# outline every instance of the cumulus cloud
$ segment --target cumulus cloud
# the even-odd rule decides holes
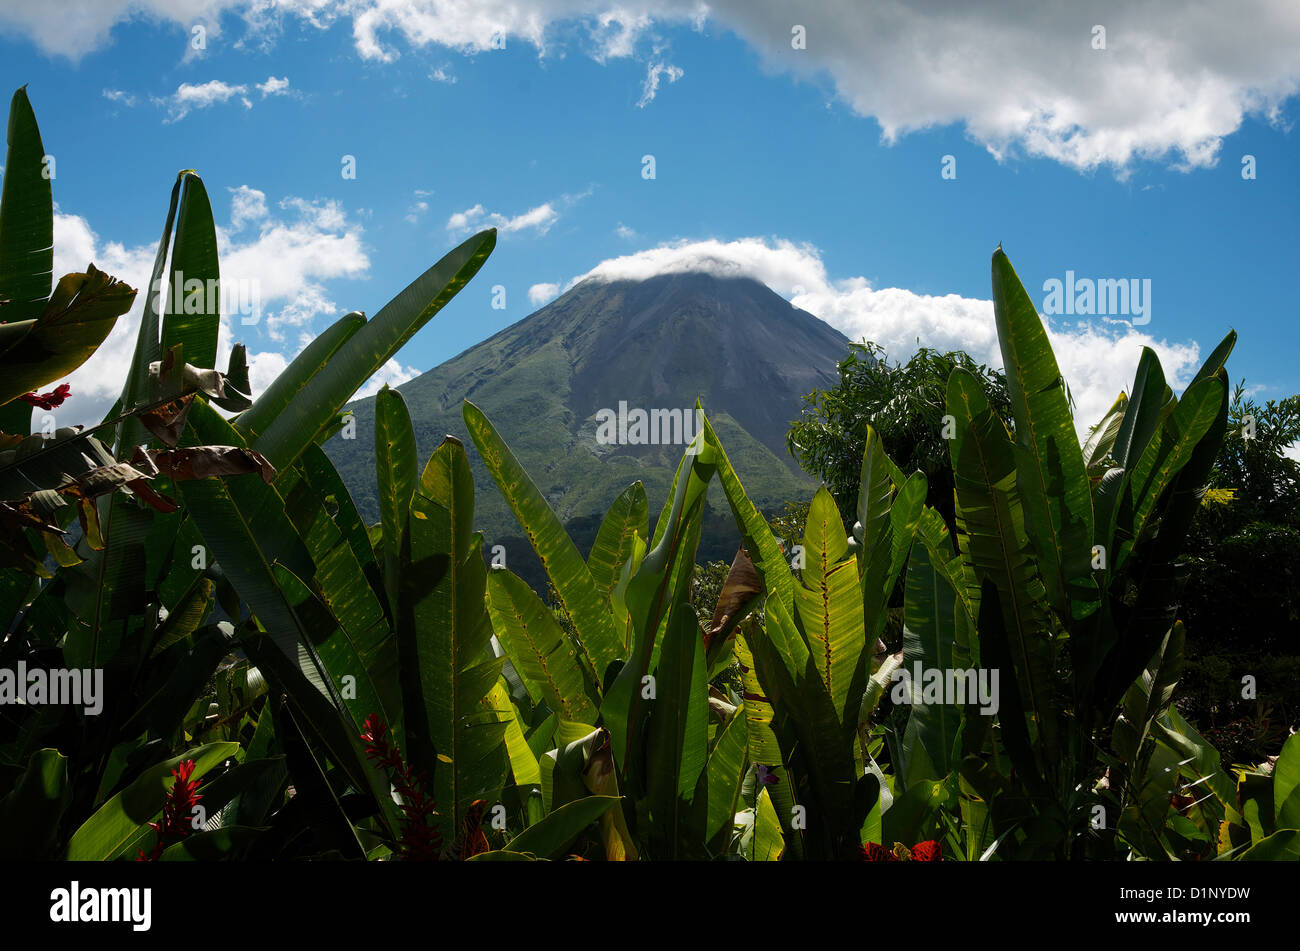
[[[531,286],[528,291],[528,296],[530,303],[534,306],[540,306],[548,302],[558,296],[560,292],[560,288],[558,284],[554,283],[539,283]]]
[[[168,114],[164,122],[173,123],[182,119],[195,109],[203,109],[238,97],[247,109],[253,105],[246,95],[248,87],[242,84],[229,84],[220,80],[212,80],[201,84],[182,83],[171,96],[154,100],[168,109]]]
[[[507,234],[533,230],[540,234],[545,234],[560,216],[552,203],[548,202],[512,217],[495,212],[488,212],[481,203],[463,211],[452,214],[446,224],[447,230],[454,234],[466,234],[488,227],[496,227],[500,233]]]
[[[220,80],[213,80],[200,84],[181,83],[174,94],[166,97],[155,97],[154,102],[167,108],[168,114],[164,123],[173,123],[182,119],[192,111],[205,108],[237,98],[246,109],[252,109],[253,103],[249,96],[249,87],[245,84],[230,84]],[[262,98],[291,94],[288,77],[278,78],[272,75],[265,82],[256,84],[252,87],[260,92]],[[110,91],[104,90],[107,97]]]
[[[566,289],[583,280],[643,280],[658,274],[697,271],[730,277],[750,277],[761,281],[799,307],[824,320],[854,340],[871,340],[883,346],[891,359],[904,361],[922,345],[941,350],[962,350],[986,365],[1002,367],[991,301],[955,295],[926,295],[895,287],[877,288],[861,275],[838,278],[829,275],[817,248],[784,240],[749,237],[732,241],[680,241],[604,261],[567,284]],[[1199,365],[1199,348],[1195,341],[1167,341],[1118,322],[1066,326],[1048,321],[1048,332],[1076,405],[1076,423],[1081,433],[1101,418],[1120,391],[1129,389],[1143,345],[1155,349],[1174,388],[1185,386]]]
[[[275,95],[287,95],[290,91],[290,83],[287,76],[279,78],[272,75],[263,83],[256,84],[256,88],[262,93],[263,98]]]
[[[361,399],[373,396],[385,385],[395,388],[419,375],[420,371],[413,367],[403,367],[396,358],[390,358],[380,369],[376,374],[359,389],[353,399]]]
[[[249,347],[250,382],[259,393],[312,337],[308,330],[318,317],[336,317],[345,310],[333,300],[322,282],[333,279],[365,277],[370,264],[361,242],[361,231],[336,203],[293,198],[282,199],[271,212],[263,192],[245,185],[231,189],[230,226],[217,228],[224,307],[218,338],[218,367],[225,367],[233,342],[244,341]],[[140,290],[130,311],[120,319],[100,349],[68,379],[73,395],[60,416],[60,425],[97,422],[121,392],[124,368],[130,364],[156,250],[152,243],[133,247],[99,237],[84,217],[59,211],[54,219],[55,275],[84,270],[89,262]],[[395,365],[380,371],[392,380],[409,379],[415,371]],[[255,300],[260,310],[257,314],[239,312],[230,302]],[[297,328],[296,345],[284,346],[290,328]],[[257,317],[257,324],[243,324],[244,317]]]
[[[248,33],[274,38],[285,18],[298,18],[320,28],[350,18],[355,52],[364,59],[392,62],[406,48],[437,46],[472,54],[492,50],[502,38],[531,45],[541,55],[576,30],[589,55],[601,62],[635,55],[638,43],[662,28],[705,22],[735,33],[760,52],[768,67],[814,80],[829,76],[838,97],[861,115],[876,118],[888,143],[916,130],[956,123],[998,157],[1022,151],[1086,170],[1108,165],[1123,173],[1135,159],[1162,160],[1184,168],[1214,165],[1226,137],[1252,115],[1277,122],[1282,102],[1300,91],[1300,21],[1293,0],[1243,0],[1233,5],[1188,5],[1177,0],[1095,0],[1084,15],[1070,4],[1006,4],[988,0],[928,0],[914,3],[865,4],[855,0],[828,0],[794,9],[776,0],[618,0],[426,0],[274,0],[99,0],[49,0],[0,7],[0,29],[26,35],[48,53],[76,58],[108,43],[115,23],[144,17],[186,28],[200,18],[216,26],[225,11],[244,16]],[[1105,49],[1095,48],[1094,26],[1105,27]],[[803,49],[791,42],[796,25],[807,35]],[[653,98],[654,64],[646,81]]]

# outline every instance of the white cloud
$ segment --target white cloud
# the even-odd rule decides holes
[[[446,67],[439,67],[432,70],[428,73],[428,78],[434,81],[447,84],[454,84],[458,81],[456,76]]]
[[[108,100],[119,103],[127,107],[133,107],[137,102],[136,97],[122,90],[107,88],[103,88],[102,95]]]
[[[487,227],[496,227],[501,234],[517,233],[527,230],[534,230],[539,234],[545,234],[560,216],[552,203],[548,202],[513,217],[509,217],[496,212],[488,212],[481,203],[463,211],[452,214],[447,221],[446,229],[454,234],[466,234]]]
[[[779,0],[606,0],[351,0],[343,5],[316,0],[46,0],[0,7],[0,30],[22,33],[48,53],[76,58],[109,42],[114,24],[139,17],[187,28],[201,18],[215,28],[223,11],[243,15],[250,36],[277,37],[280,21],[292,16],[322,28],[350,18],[355,50],[364,59],[391,61],[406,47],[440,46],[471,54],[488,51],[500,34],[546,54],[562,33],[556,26],[576,22],[590,55],[601,62],[635,55],[637,43],[660,27],[711,22],[740,36],[759,51],[768,67],[812,80],[829,77],[839,98],[859,114],[877,119],[887,142],[924,128],[961,123],[974,141],[1000,156],[1018,152],[1052,159],[1082,170],[1109,165],[1123,172],[1137,159],[1164,160],[1182,168],[1214,165],[1223,143],[1250,115],[1277,122],[1282,102],[1300,91],[1300,22],[1293,0],[1241,0],[1234,4],[1186,4],[1179,0],[1095,0],[1085,14],[1070,4],[1006,4],[988,0],[930,0],[924,3],[865,4],[857,0],[826,0],[794,9]],[[806,49],[791,46],[792,18],[806,29]],[[1106,26],[1106,49],[1093,49],[1093,24]]]
[[[681,241],[607,260],[570,282],[565,289],[583,280],[642,280],[663,273],[702,271],[720,276],[756,278],[801,308],[826,321],[854,340],[870,339],[884,347],[891,360],[905,360],[922,345],[941,350],[963,350],[985,365],[1002,367],[991,302],[952,294],[940,296],[918,294],[898,287],[875,288],[863,277],[832,278],[828,273],[816,247],[777,239],[745,238],[733,241]],[[1130,388],[1142,346],[1151,346],[1157,353],[1174,388],[1184,387],[1199,364],[1197,343],[1162,340],[1123,324],[1109,323],[1057,328],[1049,323],[1049,332],[1058,361],[1076,403],[1076,423],[1082,433],[1102,417],[1120,391]]]
[[[251,102],[246,98],[247,86],[241,84],[233,85],[220,80],[213,80],[200,84],[182,83],[173,95],[155,101],[168,107],[168,115],[163,122],[172,123],[181,120],[193,110],[207,108],[215,104],[226,102],[238,96],[247,108],[251,108]]]
[[[358,390],[353,399],[357,400],[373,396],[386,384],[394,388],[414,378],[420,374],[419,370],[413,367],[403,367],[396,358],[390,358],[377,373]]]
[[[256,88],[261,92],[264,98],[275,95],[287,95],[290,91],[290,83],[288,77],[278,78],[272,75],[263,83],[257,84]]]
[[[247,224],[260,222],[269,217],[264,192],[245,185],[241,185],[236,188],[227,189],[231,192],[231,231],[239,231]]]
[[[528,291],[528,297],[531,304],[536,307],[545,304],[559,295],[560,291],[559,285],[554,283],[539,283],[531,286]]]
[[[670,84],[675,82],[684,75],[684,70],[665,62],[653,62],[648,66],[646,78],[643,85],[642,94],[637,103],[637,108],[643,108],[655,99],[660,85],[661,77],[667,79]]]
[[[202,109],[237,98],[246,109],[252,109],[253,103],[249,96],[249,87],[244,84],[230,84],[218,79],[199,84],[182,83],[174,94],[163,98],[155,97],[153,101],[169,109],[164,123],[174,123],[184,118],[193,110]],[[263,99],[271,96],[292,95],[288,77],[278,78],[272,75],[265,82],[256,84],[252,87],[260,92]]]
[[[620,238],[624,240],[635,240],[638,236],[637,232],[633,229],[620,222],[615,230],[615,234]]]
[[[426,200],[420,199],[409,206],[406,216],[404,216],[406,221],[412,224],[418,223],[421,218],[429,209],[429,204]]]

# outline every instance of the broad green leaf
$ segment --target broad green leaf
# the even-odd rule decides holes
[[[206,190],[201,179],[193,173],[185,175],[176,221],[176,231],[172,248],[169,287],[163,319],[161,352],[165,353],[174,346],[182,344],[185,360],[196,367],[215,368],[220,317],[219,268],[214,221]],[[156,293],[152,286],[148,293]]]
[[[1007,661],[1015,667],[1002,673],[1001,691],[1020,690],[1024,711],[1038,731],[1040,743],[1033,748],[1052,763],[1056,722],[1051,682],[1054,661],[1044,601],[1045,592],[1026,532],[1013,448],[1003,423],[994,413],[975,378],[960,368],[950,376],[946,408],[956,421],[956,434],[951,443],[959,540],[972,567],[971,579],[980,586],[987,580],[997,588],[1007,644]],[[984,661],[983,591],[972,589],[970,603],[980,605],[981,656]]]
[[[1275,818],[1277,829],[1300,829],[1300,734],[1294,733],[1288,737],[1276,762],[1273,770]]]
[[[759,794],[756,807],[752,845],[752,861],[779,861],[784,851],[784,843],[782,837],[782,827],[767,791],[763,789]]]
[[[382,308],[376,316],[355,332],[305,384],[251,442],[278,469],[286,467],[311,443],[322,426],[337,413],[362,386],[477,273],[495,245],[496,229],[489,229],[470,238],[448,254]]]
[[[504,741],[515,786],[524,787],[540,784],[540,772],[536,756],[529,747],[514,705],[510,698],[506,682],[503,677],[490,691],[485,701],[498,716],[499,721],[506,724]]]
[[[632,557],[637,537],[648,540],[648,502],[642,483],[634,482],[617,497],[603,519],[587,561],[588,567],[599,590],[608,596],[616,584],[622,566]]]
[[[598,710],[588,695],[595,685],[584,680],[583,670],[577,659],[577,652],[550,610],[525,582],[506,569],[489,571],[487,580],[488,606],[497,638],[519,674],[534,702],[544,702],[564,720],[588,723],[595,722]]]
[[[481,553],[481,536],[471,533],[475,495],[464,445],[448,436],[428,460],[413,499],[401,557],[397,621],[408,739],[413,763],[432,777],[444,841],[453,841],[475,799],[497,802],[505,780],[506,760],[503,740],[507,725],[482,704],[499,679],[506,659],[494,657],[490,649],[491,627],[485,602],[486,566]]]
[[[804,537],[806,565],[794,590],[796,612],[826,691],[841,723],[856,724],[867,673],[865,667],[869,653],[866,646],[856,557],[848,554],[847,540],[836,504],[826,487],[818,489],[810,507]]]
[[[401,547],[401,534],[405,528],[417,479],[418,462],[415,437],[410,416],[403,397],[399,392],[384,386],[375,397],[375,452],[377,487],[383,543],[385,585],[391,605],[396,606],[396,590],[398,579],[397,562]]]
[[[15,91],[11,101],[7,131],[8,146],[4,166],[3,189],[0,193],[0,300],[8,301],[0,311],[0,319],[11,323],[36,319],[44,309],[51,288],[53,263],[53,213],[51,179],[45,164],[46,153],[25,86]]]
[[[676,472],[671,500],[660,517],[654,535],[658,540],[646,554],[627,589],[625,598],[635,636],[630,656],[609,686],[601,705],[602,720],[611,735],[614,755],[627,792],[636,797],[644,788],[645,770],[651,766],[640,747],[642,724],[646,715],[645,678],[654,671],[663,641],[679,610],[688,615],[697,642],[703,640],[693,608],[689,608],[689,595],[708,484],[713,476],[716,452],[703,442],[700,432],[686,450]]]
[[[465,423],[483,461],[531,544],[556,591],[560,604],[573,623],[578,636],[580,654],[596,682],[603,683],[607,665],[623,657],[621,641],[615,628],[608,602],[576,547],[530,477],[488,419],[477,406],[466,400],[463,410]]]
[[[764,582],[769,597],[777,597],[789,606],[792,602],[794,582],[779,543],[767,522],[749,498],[708,419],[701,411],[705,443],[713,450],[713,464],[741,535],[744,546]]]
[[[654,676],[655,697],[649,704],[646,750],[647,794],[651,819],[651,836],[659,841],[659,858],[690,857],[697,842],[702,844],[707,803],[697,801],[697,789],[707,761],[708,685],[704,660],[704,650],[696,617],[688,602],[673,609],[659,663]]]
[[[904,666],[910,669],[913,663],[920,661],[924,670],[946,675],[948,671],[960,669],[956,661],[959,619],[964,615],[964,607],[949,579],[933,567],[924,544],[914,544],[906,579],[904,611]],[[937,703],[925,703],[923,684],[912,681],[908,719],[903,745],[905,753],[913,752],[918,744],[926,751],[924,759],[906,756],[906,786],[910,787],[926,779],[941,779],[958,767],[961,758],[956,747],[966,706],[977,702],[977,696],[966,695],[964,704],[948,703],[941,697]],[[965,680],[964,687],[974,691],[975,684]],[[931,765],[933,773],[918,767]]]
[[[742,704],[720,730],[708,755],[706,769],[707,781],[708,813],[705,835],[712,851],[717,852],[726,844],[740,800],[741,787],[747,763],[746,744],[748,725],[746,705]]]
[[[0,334],[0,368],[4,370],[0,385],[0,405],[66,376],[85,362],[106,338],[120,316],[129,310],[137,291],[89,264],[87,272],[64,275],[58,282],[48,304],[22,333]],[[25,325],[13,324],[5,327],[17,331]],[[0,314],[8,314],[7,306]]]
[[[1016,430],[1015,463],[1018,489],[1024,508],[1027,533],[1035,552],[1050,602],[1064,622],[1087,617],[1099,607],[1100,593],[1092,574],[1093,514],[1088,478],[1060,372],[1041,318],[1001,247],[993,255],[992,270],[994,311]]]
[[[554,859],[559,858],[578,835],[607,811],[619,803],[618,797],[606,796],[588,796],[565,804],[519,834],[506,845],[504,851],[511,853],[532,855],[539,858]]]
[[[366,323],[365,315],[353,311],[341,318],[312,340],[274,380],[252,405],[233,420],[234,427],[250,441],[256,440],[278,417],[305,386]]]
[[[128,411],[146,402],[149,394],[150,364],[162,358],[160,334],[160,314],[157,306],[162,302],[158,291],[161,286],[182,186],[186,178],[195,174],[190,170],[180,171],[172,188],[168,210],[146,293],[133,356],[117,407],[119,411]],[[147,441],[148,432],[138,418],[131,416],[118,425],[117,451],[128,455],[132,447]]]

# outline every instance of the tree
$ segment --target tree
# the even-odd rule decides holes
[[[1010,401],[1003,372],[983,366],[963,352],[942,352],[924,347],[904,363],[890,363],[882,347],[872,342],[851,343],[848,355],[838,365],[839,382],[832,388],[805,396],[801,417],[793,423],[786,440],[789,450],[805,470],[825,481],[847,523],[853,520],[868,422],[880,434],[886,450],[904,472],[922,471],[928,479],[927,504],[937,509],[954,530],[953,483],[944,424],[944,406],[949,377],[957,367],[969,371],[977,380],[996,413],[1011,426]]]

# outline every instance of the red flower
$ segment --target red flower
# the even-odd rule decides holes
[[[911,850],[911,859],[914,861],[942,861],[942,850],[940,842],[932,840],[917,843]]]
[[[436,819],[436,802],[424,792],[423,776],[414,772],[406,765],[397,749],[387,738],[387,728],[377,714],[371,713],[364,723],[365,730],[360,736],[366,745],[366,754],[390,774],[390,778],[400,797],[404,821],[398,844],[398,853],[403,860],[420,861],[435,861],[439,858],[442,842]]]
[[[70,394],[70,384],[64,383],[53,390],[43,394],[31,393],[23,394],[19,398],[34,407],[49,410],[59,407]]]
[[[891,850],[885,848],[880,844],[872,842],[862,844],[859,848],[859,861],[888,862],[898,861],[896,857]]]
[[[147,857],[142,848],[136,861],[155,861],[160,858],[166,846],[188,835],[194,828],[195,809],[203,796],[197,793],[199,781],[192,778],[195,767],[194,760],[184,760],[171,772],[175,780],[165,799],[161,822],[150,822],[149,826],[157,833],[157,840],[151,853]]]

